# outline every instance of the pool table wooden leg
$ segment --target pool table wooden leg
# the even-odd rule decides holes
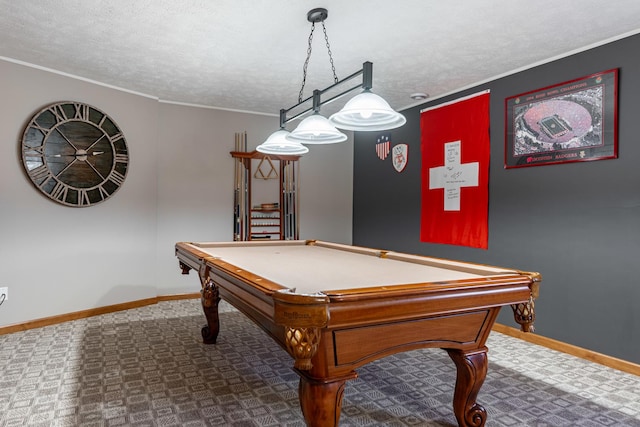
[[[356,378],[357,374],[354,372],[345,377],[322,379],[318,379],[311,377],[304,372],[294,368],[300,376],[299,389],[299,398],[302,411],[307,426],[312,427],[337,427],[339,422],[341,411],[342,400],[346,381]]]
[[[208,278],[202,285],[201,296],[201,301],[204,313],[208,324],[202,328],[201,332],[204,344],[215,344],[216,342],[219,331],[219,318],[218,307],[220,300],[218,288],[212,280]]]
[[[454,362],[457,368],[457,377],[455,386],[453,407],[456,418],[460,427],[480,427],[485,425],[487,413],[484,407],[476,403],[477,395],[485,379],[488,365],[487,358],[487,348],[483,347],[472,351],[466,351],[451,349],[446,349],[450,357]]]

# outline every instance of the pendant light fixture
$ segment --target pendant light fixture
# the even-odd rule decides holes
[[[305,119],[298,125],[296,129],[286,136],[286,140],[306,144],[329,144],[343,142],[348,139],[347,135],[339,131],[328,119],[316,112]]]
[[[347,135],[341,132],[326,118],[319,114],[320,106],[320,90],[314,90],[313,95],[313,114],[304,119],[286,138],[291,141],[299,143],[310,144],[329,144],[342,142],[348,139]]]
[[[307,20],[312,24],[308,42],[307,57],[304,64],[302,86],[300,90],[297,104],[289,108],[280,110],[280,130],[271,135],[264,143],[257,147],[257,151],[275,154],[294,154],[290,151],[307,149],[301,144],[329,144],[347,141],[347,136],[336,128],[355,131],[378,131],[396,128],[406,123],[405,117],[392,109],[383,98],[371,92],[372,85],[373,63],[365,62],[362,69],[340,81],[337,77],[324,21],[329,16],[326,8],[315,8],[307,13]],[[321,90],[315,89],[311,97],[302,100],[307,73],[307,68],[311,55],[313,34],[316,22],[322,24],[335,84]],[[363,89],[362,93],[353,98],[338,112],[327,118],[319,114],[321,106],[336,100],[357,89]],[[338,87],[362,74],[362,83],[351,87],[326,100],[321,99],[322,95],[333,89]],[[313,113],[302,120],[296,129],[289,133],[284,129],[288,123],[309,113]],[[309,102],[312,101],[312,106],[290,117],[286,114]],[[285,144],[282,139],[288,141],[289,145]]]
[[[367,89],[360,94],[348,101],[344,107],[338,112],[330,116],[329,122],[338,128],[355,131],[378,131],[391,129],[399,127],[406,123],[406,118],[401,114],[393,110],[383,98],[371,92]]]
[[[266,141],[257,147],[256,150],[265,154],[288,155],[301,155],[306,153],[310,150],[299,142],[289,141],[286,137],[290,132],[284,129],[280,129],[269,136]]]

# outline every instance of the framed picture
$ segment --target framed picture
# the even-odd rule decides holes
[[[505,168],[512,168],[572,162],[617,158],[618,153],[617,128],[617,96],[618,70],[614,69],[507,98],[505,102]]]

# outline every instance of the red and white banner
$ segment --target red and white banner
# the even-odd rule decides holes
[[[421,111],[422,182],[421,242],[425,242],[457,245],[488,249],[488,185],[490,150],[489,125],[489,90]]]

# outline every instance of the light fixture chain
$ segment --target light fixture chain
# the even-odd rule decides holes
[[[322,21],[322,25],[325,38],[326,44],[327,49],[332,70],[334,79],[334,83],[338,83],[338,79],[335,68],[331,50],[329,41],[325,25],[324,26],[324,21]]]
[[[311,56],[312,50],[312,45],[313,35],[315,27],[315,23],[312,23],[310,34],[308,39],[308,43],[307,56],[303,68],[303,78],[301,88],[299,94],[298,102],[301,103],[303,98],[303,92],[306,81],[308,64]]]

